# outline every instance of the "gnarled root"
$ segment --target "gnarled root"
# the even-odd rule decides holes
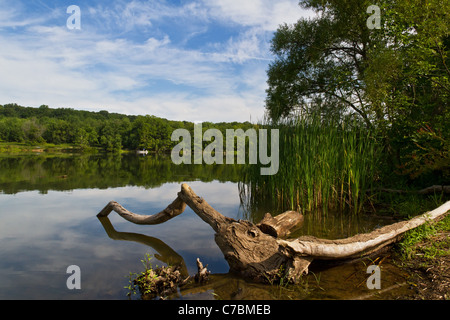
[[[302,237],[291,240],[283,240],[278,237],[288,234],[290,229],[299,225],[303,218],[298,212],[287,212],[274,218],[267,215],[260,224],[256,225],[248,221],[242,220],[235,220],[224,216],[213,208],[202,198],[197,196],[187,184],[183,184],[177,198],[164,210],[154,216],[140,216],[125,209],[116,202],[110,202],[97,216],[106,216],[113,210],[130,222],[141,224],[157,224],[162,223],[182,213],[187,205],[204,221],[210,225],[216,233],[215,240],[230,267],[230,271],[239,273],[246,278],[257,281],[266,281],[281,276],[286,277],[293,282],[297,282],[301,275],[308,272],[308,266],[314,259],[325,260],[336,260],[360,258],[372,253],[396,241],[403,233],[416,227],[428,221],[437,219],[447,214],[450,209],[450,201],[435,210],[412,219],[387,226],[366,234],[357,235],[346,239],[334,240],[319,239],[312,237]],[[280,270],[284,270],[284,274],[280,275]]]

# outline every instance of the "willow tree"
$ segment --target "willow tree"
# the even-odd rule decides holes
[[[339,116],[351,114],[363,121],[367,126],[376,128],[384,140],[384,144],[396,165],[412,160],[409,156],[415,152],[420,159],[432,159],[432,169],[443,169],[448,155],[450,136],[447,124],[450,120],[449,96],[450,86],[449,36],[450,2],[443,0],[388,0],[377,1],[375,8],[379,9],[378,26],[371,26],[369,22],[374,18],[373,1],[349,0],[302,0],[299,5],[317,12],[316,18],[302,19],[291,25],[284,24],[279,27],[272,41],[272,51],[275,57],[268,70],[268,85],[266,107],[269,118],[275,122],[296,113],[307,113],[318,110],[325,116]],[[425,163],[417,163],[418,168]]]
[[[293,25],[284,24],[279,27],[272,41],[272,51],[276,58],[269,68],[268,73],[268,85],[266,105],[270,118],[275,121],[287,116],[296,111],[306,112],[319,108],[327,114],[342,114],[349,111],[358,115],[370,126],[370,106],[365,97],[364,73],[367,65],[368,53],[372,43],[371,36],[372,30],[367,27],[367,20],[369,16],[366,12],[371,1],[350,0],[348,1],[301,1],[300,5],[305,8],[312,9],[317,12],[317,17],[310,19],[301,19]]]

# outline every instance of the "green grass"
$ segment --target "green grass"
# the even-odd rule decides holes
[[[0,153],[11,154],[34,153],[40,152],[51,153],[62,153],[66,152],[81,153],[95,153],[99,151],[99,148],[89,147],[81,149],[80,146],[72,144],[64,144],[40,143],[36,143],[32,144],[30,143],[8,142],[0,142]]]
[[[292,210],[312,211],[320,208],[326,210],[330,208],[343,210],[350,209],[354,212],[358,212],[362,207],[366,198],[366,190],[370,187],[376,163],[375,140],[371,134],[366,128],[351,121],[325,121],[317,117],[313,116],[283,123],[277,127],[280,131],[279,151],[280,167],[278,174],[271,176],[260,176],[258,165],[248,166],[244,181],[247,205],[256,208],[261,201],[269,199],[281,209]]]
[[[403,259],[408,260],[418,254],[426,260],[431,260],[437,257],[450,254],[449,248],[450,246],[450,239],[448,236],[445,241],[435,242],[431,240],[440,232],[450,232],[450,216],[447,215],[445,218],[438,222],[432,222],[426,223],[416,228],[405,233],[404,237],[398,244],[399,250]],[[429,243],[425,246],[419,245],[425,241]]]
[[[22,143],[0,142],[0,152],[11,153],[34,152],[40,151],[43,152],[47,150],[55,150],[72,149],[77,147],[69,144],[63,144],[59,145],[44,143],[37,143],[33,144],[27,143]]]
[[[376,198],[377,203],[383,206],[377,210],[378,214],[388,216],[393,216],[402,219],[409,219],[417,215],[434,209],[440,206],[450,199],[449,196],[439,193],[427,195],[422,195],[412,192],[410,193],[398,194],[386,192],[380,192]]]

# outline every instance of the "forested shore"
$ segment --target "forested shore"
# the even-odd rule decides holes
[[[150,152],[163,153],[169,152],[178,142],[171,141],[171,133],[177,129],[186,129],[193,133],[195,123],[186,121],[174,121],[150,115],[128,115],[108,112],[104,110],[95,112],[65,108],[51,108],[45,104],[37,108],[21,106],[14,103],[10,104],[0,105],[0,143],[7,144],[19,143],[30,146],[42,144],[51,144],[59,146],[67,145],[80,151],[99,150],[109,152],[119,152],[123,150],[133,150],[144,149]],[[241,128],[245,130],[254,126],[248,122],[216,123],[206,122],[203,125],[204,130],[214,127],[224,133],[226,129],[236,129]],[[16,148],[15,150],[26,149],[28,148]]]

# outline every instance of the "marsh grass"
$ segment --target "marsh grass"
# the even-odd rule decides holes
[[[402,239],[397,245],[400,250],[403,259],[408,260],[416,255],[420,255],[427,260],[432,260],[439,256],[444,256],[450,254],[449,248],[450,240],[447,236],[445,241],[433,241],[433,238],[437,236],[440,233],[446,233],[450,232],[450,216],[448,216],[437,222],[428,222],[416,228],[405,233],[404,237]],[[419,245],[424,242],[429,244],[427,245]]]
[[[355,213],[359,212],[366,199],[366,191],[371,185],[377,160],[375,139],[367,128],[353,121],[347,120],[324,120],[317,116],[311,116],[283,122],[275,127],[280,130],[279,151],[280,167],[278,173],[272,176],[261,176],[258,165],[250,165],[246,168],[244,181],[241,185],[241,194],[244,205],[253,210],[270,202],[272,207],[282,210],[296,210],[325,213],[330,209],[343,211],[350,210]]]

